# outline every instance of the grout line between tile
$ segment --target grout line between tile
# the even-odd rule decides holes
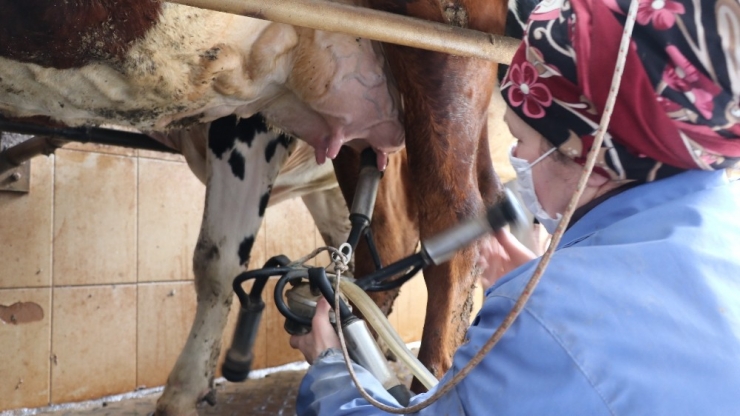
[[[157,157],[144,155],[139,154],[137,157],[139,160],[142,159],[160,161],[165,162],[169,162],[175,164],[187,164],[186,160],[175,160],[168,158],[164,157],[166,156],[161,157]]]
[[[118,153],[114,151],[106,151],[102,149],[95,150],[89,149],[69,148],[61,147],[60,149],[65,151],[83,153],[87,153],[107,155],[125,157],[134,157],[134,155],[129,155],[122,152]],[[126,149],[122,147],[110,146],[115,148]]]
[[[194,283],[193,279],[188,280],[165,280],[157,281],[135,282],[125,282],[103,283],[91,283],[81,284],[49,286],[28,286],[0,288],[0,292],[15,290],[44,289],[70,288],[95,287],[123,286],[130,285],[136,285],[140,284],[144,285],[159,284],[182,283]]]
[[[147,154],[143,155],[139,153],[138,149],[134,149],[134,152],[130,154],[125,154],[123,151],[117,152],[113,150],[97,149],[90,149],[68,148],[62,147],[61,149],[65,151],[85,153],[93,153],[98,154],[118,156],[132,158],[152,160],[162,161],[182,164],[187,162],[184,160],[173,160],[170,153],[153,151],[153,150],[147,152],[162,153],[163,156],[156,156]],[[114,149],[126,149],[125,147],[106,145]]]
[[[12,290],[44,289],[58,289],[73,288],[104,287],[115,286],[138,285],[172,284],[175,283],[194,283],[194,279],[178,279],[174,280],[158,280],[154,281],[130,282],[95,283],[75,284],[51,286],[26,286],[14,287],[0,288],[0,292]],[[279,278],[274,276],[268,280],[276,280]]]
[[[51,167],[51,202],[50,239],[49,243],[50,247],[49,265],[48,263],[50,280],[49,284],[50,288],[50,301],[49,324],[49,338],[47,359],[49,360],[47,403],[51,404],[52,397],[53,379],[52,375],[53,371],[53,362],[52,358],[54,345],[53,344],[54,324],[53,326],[54,314],[54,285],[55,269],[54,271],[55,237],[54,232],[55,224],[56,179],[56,171],[57,157],[53,153]]]
[[[136,166],[135,183],[135,201],[134,205],[135,209],[135,219],[134,258],[135,262],[136,284],[135,295],[136,299],[135,318],[135,357],[134,361],[135,375],[135,385],[139,385],[139,368],[138,364],[139,358],[139,311],[140,307],[139,298],[140,271],[139,252],[139,236],[140,214],[139,206],[140,198],[140,189],[141,171],[139,152],[135,151],[136,157],[133,158]]]
[[[0,287],[0,293],[2,292],[20,290],[28,290],[49,289],[53,287],[50,285],[39,285],[37,286],[21,286],[17,287],[13,286],[8,286]]]

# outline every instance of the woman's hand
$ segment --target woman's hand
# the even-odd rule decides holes
[[[493,234],[495,235],[482,243],[481,250],[481,258],[479,262],[483,270],[480,280],[484,290],[493,285],[498,279],[512,270],[529,261],[536,258],[535,254],[526,247],[513,236],[509,231],[503,229]]]
[[[307,362],[312,365],[317,356],[329,348],[341,348],[339,340],[329,319],[329,312],[331,308],[328,302],[322,297],[317,304],[315,314],[312,320],[312,330],[308,334],[302,335],[293,335],[290,339],[290,346],[295,349],[299,349],[303,354]]]

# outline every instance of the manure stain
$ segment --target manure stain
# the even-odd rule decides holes
[[[30,323],[43,320],[44,314],[41,306],[32,302],[17,302],[9,306],[0,305],[0,321],[5,323],[14,325]]]

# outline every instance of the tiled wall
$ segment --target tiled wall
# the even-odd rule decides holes
[[[0,410],[84,400],[163,384],[187,336],[194,313],[195,293],[192,281],[192,251],[197,238],[205,191],[180,157],[101,146],[72,146],[58,150],[55,156],[35,158],[32,163],[32,188],[29,194],[0,193],[0,317],[0,396]],[[307,253],[320,243],[320,237],[303,203],[298,198],[269,208],[253,251],[253,265],[263,263],[269,255],[284,253],[294,258]],[[289,348],[282,318],[269,304],[257,343],[255,368],[270,367],[301,359],[299,353]],[[417,279],[405,290],[391,319],[407,341],[419,339],[426,295],[422,279]],[[232,330],[228,329],[224,343],[230,343]],[[231,313],[229,327],[235,324],[235,313]]]
[[[205,190],[180,156],[95,145],[69,145],[49,157],[33,158],[30,194],[0,193],[0,318],[0,410],[79,401],[163,384],[186,339],[195,310],[195,293],[192,280],[192,253],[199,229]],[[269,208],[253,249],[251,265],[260,265],[270,256],[283,253],[294,259],[307,253],[322,242],[307,210],[298,198]],[[289,348],[282,319],[269,299],[255,350],[255,368],[271,367],[301,359],[300,354]],[[405,286],[389,320],[407,342],[420,339],[427,294],[422,279],[416,278]],[[491,108],[492,137],[499,141],[511,141],[506,130],[494,130],[504,111],[498,100]],[[223,344],[228,347],[237,316],[233,307]],[[494,159],[506,161],[502,146],[493,146]],[[504,178],[512,176],[505,165],[498,171]]]

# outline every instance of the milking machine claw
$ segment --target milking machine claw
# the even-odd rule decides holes
[[[306,273],[285,274],[276,284],[275,297],[275,302],[279,310],[286,318],[285,329],[292,334],[303,334],[309,332],[316,305],[322,295],[330,304],[334,306],[335,292],[325,269],[320,267],[308,268]],[[405,406],[409,403],[411,395],[407,387],[401,382],[390,368],[384,356],[364,321],[352,314],[349,307],[340,297],[340,306],[339,317],[349,354],[353,361],[369,371],[399,403]],[[283,290],[289,281],[295,286],[286,292],[287,304],[283,298]],[[308,282],[301,282],[297,281],[308,278]]]
[[[286,273],[290,270],[287,266],[291,261],[285,256],[281,255],[272,258],[267,261],[263,268],[242,273],[234,279],[233,286],[241,305],[233,339],[222,366],[222,374],[228,380],[234,382],[240,382],[245,380],[250,372],[253,359],[253,348],[256,338],[262,313],[265,307],[261,294],[269,277]],[[250,279],[256,279],[249,294],[244,291],[241,284]]]

